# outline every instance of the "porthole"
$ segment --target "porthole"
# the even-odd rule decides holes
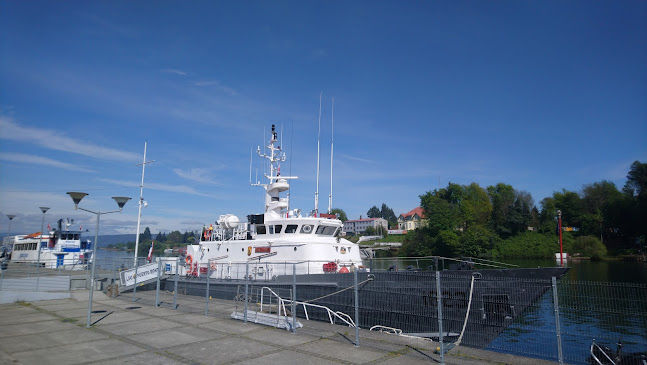
[[[297,251],[297,247],[294,247],[294,251]]]
[[[305,233],[307,234],[312,232],[313,226],[311,225],[303,225],[301,229],[301,233]]]
[[[240,250],[243,252],[246,250],[243,248]]]
[[[226,251],[227,252],[230,250],[227,248]]]

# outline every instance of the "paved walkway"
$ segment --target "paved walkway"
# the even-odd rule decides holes
[[[208,317],[204,315],[205,301],[183,298],[178,300],[178,310],[173,310],[170,305],[154,307],[154,292],[137,292],[137,302],[132,302],[132,294],[126,293],[116,298],[109,298],[101,292],[94,292],[92,327],[86,328],[88,291],[84,290],[72,291],[72,298],[0,304],[0,364],[219,364],[435,364],[440,356],[432,352],[436,345],[427,341],[413,340],[386,334],[360,330],[360,347],[354,346],[355,330],[349,327],[299,319],[305,325],[294,334],[285,330],[231,319],[229,315],[235,310],[235,302],[211,300]],[[446,355],[446,364],[550,364],[545,361],[458,347]],[[170,295],[166,293],[163,302],[171,303]]]

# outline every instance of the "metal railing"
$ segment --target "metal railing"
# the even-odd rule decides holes
[[[455,347],[469,347],[566,363],[584,364],[594,360],[592,352],[594,348],[598,358],[618,358],[623,354],[647,353],[647,284],[589,282],[549,278],[534,279],[487,275],[487,270],[473,271],[446,271],[390,270],[384,263],[343,273],[307,274],[308,267],[325,264],[321,262],[238,263],[216,266],[206,265],[201,277],[188,276],[187,263],[179,258],[164,258],[157,262],[157,274],[133,286],[123,286],[122,275],[133,272],[133,259],[99,261],[98,278],[106,284],[98,287],[112,296],[118,295],[140,303],[215,316],[231,317],[232,313],[222,308],[230,308],[242,314],[241,320],[249,320],[247,313],[273,315],[271,322],[286,322],[290,331],[309,333],[308,325],[300,329],[296,324],[297,320],[316,320],[343,325],[356,331],[356,338],[350,341],[359,347],[361,338],[368,335],[370,329],[385,332],[431,353],[438,347],[436,356],[443,362],[446,351],[458,351]],[[51,276],[85,277],[86,273],[61,270],[35,270],[31,265],[11,263],[0,279],[0,290],[9,290],[9,279],[40,277],[41,287],[49,285],[43,278]],[[614,352],[608,349],[621,341],[622,345]],[[433,262],[433,268],[442,268],[442,262]]]

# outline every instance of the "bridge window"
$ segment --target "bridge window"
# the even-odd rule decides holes
[[[297,230],[298,225],[287,225],[285,230],[284,233],[295,233]]]
[[[316,233],[318,235],[323,235],[330,236],[334,234],[336,230],[336,227],[323,225],[321,225],[317,228]]]
[[[281,233],[282,227],[282,225],[275,225],[274,228],[276,234],[277,234]]]
[[[266,234],[266,226],[262,225],[258,225],[257,224],[256,229],[257,234]]]

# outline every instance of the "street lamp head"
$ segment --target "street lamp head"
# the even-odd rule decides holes
[[[561,216],[561,210],[558,209],[557,212],[558,216]]]
[[[120,211],[122,210],[127,201],[131,199],[130,197],[112,197],[117,203],[119,205]]]
[[[43,213],[44,215],[50,208],[48,207],[39,207]]]
[[[75,210],[77,209],[78,205],[83,198],[87,195],[89,195],[87,193],[77,192],[67,192],[68,195],[73,199],[75,206]]]

